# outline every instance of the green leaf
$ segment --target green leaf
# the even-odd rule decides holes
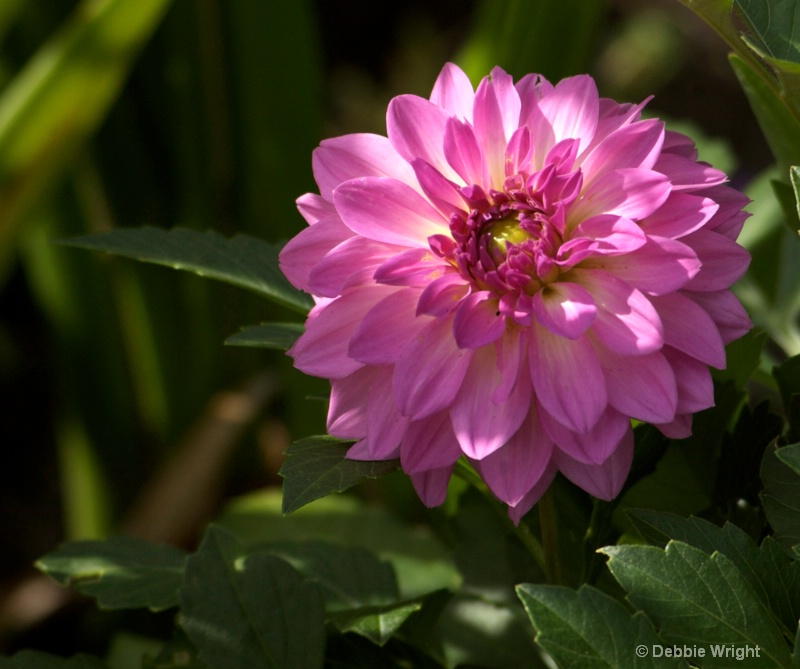
[[[365,637],[377,645],[382,646],[391,639],[407,619],[422,608],[423,598],[411,600],[384,605],[370,606],[340,611],[329,615],[328,620],[342,633],[353,632]]]
[[[107,609],[148,608],[156,612],[178,605],[178,593],[182,580],[187,554],[171,546],[154,544],[130,537],[120,536],[101,541],[79,541],[65,544],[55,551],[41,558],[36,564],[39,569],[53,578],[62,585],[74,587],[82,593],[96,598],[100,607]]]
[[[408,599],[444,588],[456,590],[461,586],[461,576],[453,564],[451,554],[426,527],[404,523],[385,509],[366,504],[354,496],[336,495],[319,499],[286,517],[281,513],[282,502],[280,490],[268,489],[236,499],[217,521],[233,533],[248,547],[258,548],[279,542],[323,541],[345,546],[359,546],[390,562],[395,570],[401,597]]]
[[[116,229],[108,232],[61,241],[65,245],[105,252],[191,272],[248,289],[305,315],[312,305],[311,298],[293,287],[278,268],[279,247],[251,236],[242,234],[227,238],[213,231],[202,232],[181,228],[166,229],[145,227],[136,229]]]
[[[80,654],[68,659],[42,652],[29,650],[24,650],[9,658],[0,656],[0,669],[106,669],[107,665],[97,658],[88,655]]]
[[[628,514],[642,535],[650,542],[662,547],[672,540],[680,541],[711,555],[716,552],[722,553],[734,564],[766,609],[773,613],[786,635],[792,634],[800,617],[800,564],[796,561],[769,536],[758,547],[745,532],[732,523],[727,523],[721,528],[700,518],[683,518],[675,514],[643,510],[629,510]]]
[[[626,591],[632,604],[643,611],[660,631],[660,636],[668,643],[678,645],[695,645],[707,648],[713,644],[760,649],[760,658],[748,658],[748,667],[789,667],[790,653],[779,629],[734,564],[721,553],[709,555],[684,543],[671,541],[664,550],[648,546],[609,546],[600,551],[610,557],[607,564],[613,576]],[[703,667],[731,667],[729,659],[706,656]]]
[[[286,450],[286,461],[279,473],[284,478],[283,491],[283,513],[289,514],[310,502],[335,492],[341,492],[369,478],[377,478],[396,469],[398,465],[397,460],[383,461],[359,461],[346,459],[346,454],[351,444],[329,436],[313,436],[295,442]]]
[[[782,462],[790,467],[794,472],[800,476],[800,444],[794,444],[780,448],[776,451],[776,455]]]
[[[433,631],[434,639],[442,647],[447,666],[490,667],[494,669],[544,669],[549,666],[542,661],[540,654],[532,642],[529,623],[520,614],[518,601],[511,606],[496,603],[462,591],[451,598],[438,620]]]
[[[775,539],[788,548],[800,543],[800,477],[779,455],[781,450],[773,443],[765,452],[761,467],[761,477],[764,484],[764,489],[760,496],[763,508],[769,522],[775,532]],[[792,449],[788,456],[791,461],[795,456],[797,444],[787,447]]]
[[[790,166],[800,164],[800,123],[797,118],[762,76],[740,57],[732,54],[730,60],[732,66],[748,99],[762,131],[778,164],[780,173],[783,179],[788,179]]]
[[[200,658],[213,669],[251,669],[256,666],[268,669],[316,669],[321,668],[324,648],[324,607],[322,597],[316,584],[306,579],[282,559],[268,554],[247,555],[233,535],[220,527],[211,525],[198,551],[187,560],[185,581],[181,593],[183,617],[182,626],[199,652]]]
[[[661,643],[651,623],[639,612],[632,616],[615,600],[591,586],[583,586],[577,591],[565,587],[533,584],[517,585],[517,592],[536,631],[536,642],[563,666],[578,669],[668,667],[685,667],[686,663],[674,658],[654,657],[653,649]]]
[[[796,2],[784,0],[735,0],[735,5],[753,32],[761,51],[770,57],[800,64],[800,13]]]
[[[297,323],[265,323],[255,326],[245,327],[238,333],[230,337],[225,341],[226,345],[249,347],[258,347],[287,351],[304,332],[304,325]]]
[[[395,575],[391,564],[377,558],[372,552],[360,547],[347,547],[320,541],[270,543],[268,549],[270,553],[282,558],[307,577],[317,582],[321,589],[328,611],[355,609],[367,606],[393,604],[399,597]]]

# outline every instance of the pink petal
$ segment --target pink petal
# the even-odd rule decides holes
[[[552,84],[539,74],[529,74],[522,77],[515,85],[521,101],[520,118],[520,127],[527,125],[532,125],[532,117],[539,118],[543,121],[545,120],[538,109],[541,99],[552,92],[554,88]]]
[[[349,341],[367,312],[379,301],[397,290],[393,287],[375,285],[369,287],[353,289],[325,306],[313,319],[308,319],[305,332],[287,353],[294,358],[295,367],[307,374],[324,378],[341,378],[350,374],[362,367],[361,363],[348,356]]]
[[[617,255],[626,255],[646,244],[646,237],[637,224],[627,219],[612,215],[599,215],[587,219],[574,230],[569,240],[560,246],[557,252],[556,263],[563,272],[593,258]]]
[[[315,178],[323,198],[331,200],[334,189],[345,181],[360,177],[390,177],[406,183],[414,183],[414,174],[409,164],[400,156],[386,137],[367,133],[346,135],[324,140],[312,155],[312,164]]]
[[[474,90],[468,77],[460,68],[451,63],[446,63],[435,82],[429,101],[455,116],[471,122],[473,108]]]
[[[417,313],[430,315],[439,317],[444,316],[452,312],[470,291],[470,284],[457,272],[452,272],[433,280],[425,289],[420,297]]]
[[[538,421],[534,407],[531,408],[521,426],[505,445],[479,460],[473,460],[473,465],[496,497],[510,506],[517,506],[526,494],[538,483],[545,473],[550,462],[553,450],[553,444]]]
[[[719,329],[723,342],[727,344],[745,335],[752,328],[752,324],[744,308],[734,294],[729,290],[708,292],[684,292],[686,296],[699,304],[711,317]]]
[[[431,319],[425,316],[416,316],[416,308],[420,293],[418,289],[406,288],[391,294],[380,301],[366,313],[350,340],[348,351],[349,356],[365,364],[375,365],[394,364],[408,344]]]
[[[620,104],[607,98],[600,98],[600,110],[598,123],[592,143],[583,151],[586,157],[610,135],[620,129],[635,123],[641,120],[642,112],[651,98],[647,99],[636,105],[628,103]]]
[[[371,454],[375,460],[383,460],[398,457],[398,450],[409,423],[408,419],[400,414],[394,401],[392,390],[392,371],[390,367],[379,367],[375,379],[367,395],[362,396],[362,402],[366,401],[368,407],[367,412],[368,423],[367,440]]]
[[[301,231],[284,246],[279,255],[279,267],[293,285],[310,293],[309,277],[312,269],[321,258],[340,243],[354,236],[353,231],[343,224],[337,215],[323,219]]]
[[[588,464],[598,464],[604,462],[616,448],[624,435],[630,428],[630,419],[609,406],[593,428],[588,433],[577,433],[565,427],[546,413],[541,414],[542,425],[549,436],[559,449],[567,454],[576,461]]]
[[[593,348],[585,336],[573,341],[553,334],[543,326],[534,326],[534,334],[532,338],[529,355],[530,372],[536,396],[543,408],[557,420],[570,429],[580,432],[589,432],[600,418],[607,405],[607,397],[604,377]]]
[[[410,478],[415,489],[420,499],[426,507],[431,508],[442,505],[446,498],[448,484],[452,473],[453,465],[447,467],[411,474]]]
[[[717,185],[727,181],[726,174],[706,164],[677,155],[666,153],[662,153],[654,168],[657,171],[669,177],[673,190],[694,190]]]
[[[506,322],[505,316],[500,314],[498,299],[487,291],[476,291],[460,301],[455,313],[454,328],[454,334],[456,342],[459,348],[473,349],[487,345],[497,340],[505,332]]]
[[[633,168],[652,169],[660,153],[664,135],[664,124],[656,119],[652,119],[623,126],[610,134],[603,142],[593,148],[580,164],[584,175],[584,188],[606,173],[625,168]]]
[[[581,196],[573,206],[568,215],[571,227],[583,220],[601,214],[613,214],[635,220],[639,220],[650,215],[666,201],[671,189],[668,179],[658,172],[642,169],[620,169],[604,174],[588,187],[584,189]]]
[[[675,375],[666,358],[660,352],[636,356],[619,355],[603,349],[598,349],[597,353],[604,376],[607,390],[608,403],[622,414],[645,422],[664,423],[673,419],[677,411],[678,399],[677,385]]]
[[[451,265],[434,254],[427,248],[411,248],[403,251],[388,259],[376,269],[374,276],[375,282],[391,285],[425,287],[434,280],[454,271]]]
[[[571,339],[579,337],[591,326],[597,313],[597,307],[589,292],[578,284],[566,282],[554,282],[539,290],[533,297],[533,309],[538,321],[552,333]]]
[[[715,405],[713,382],[710,371],[706,365],[672,348],[665,348],[664,353],[676,376],[678,392],[678,400],[677,411],[678,415],[696,413],[711,407]]]
[[[417,179],[423,192],[430,202],[448,219],[452,214],[464,211],[464,202],[460,195],[456,184],[442,176],[440,172],[421,159],[416,159],[412,164]]]
[[[571,138],[580,140],[580,151],[584,150],[591,142],[597,127],[599,112],[599,98],[594,80],[589,75],[579,75],[562,80],[539,101],[539,109],[542,115],[548,122],[554,135],[554,143]],[[538,142],[534,141],[534,146],[541,146]],[[538,139],[534,129],[534,140]],[[546,147],[548,151],[552,144]]]
[[[748,251],[727,237],[710,230],[699,230],[683,239],[696,253],[702,264],[700,272],[686,285],[687,289],[695,291],[714,291],[727,289],[744,274],[750,264],[750,255]]]
[[[487,185],[499,189],[502,185],[505,175],[505,153],[508,140],[517,128],[519,123],[520,99],[510,76],[498,68],[494,68],[491,77],[484,78],[479,85],[475,95],[474,106],[474,123],[475,133],[487,163],[490,181]]]
[[[751,215],[742,209],[750,203],[750,199],[738,191],[728,186],[721,185],[704,190],[704,194],[715,201],[719,206],[719,210],[709,223],[707,228],[725,236],[732,240],[736,240],[746,219]]]
[[[427,246],[427,238],[432,235],[450,233],[443,218],[421,195],[404,183],[388,178],[366,177],[346,182],[334,191],[334,201],[344,223],[353,231],[370,239],[407,247]]]
[[[433,320],[410,342],[401,355],[395,368],[393,389],[395,398],[402,413],[416,421],[450,406],[460,387],[472,356],[472,351],[457,348],[452,331],[453,316]]]
[[[336,215],[336,211],[333,203],[314,193],[307,193],[295,200],[299,211],[309,225],[313,225],[320,220],[327,217]]]
[[[586,260],[580,267],[603,269],[628,283],[644,293],[655,295],[670,293],[683,287],[700,271],[701,263],[696,254],[690,246],[679,241],[651,236],[643,247],[626,255],[594,257]]]
[[[531,383],[526,379],[521,379],[505,402],[496,403],[492,399],[496,388],[503,384],[503,377],[498,365],[497,355],[493,346],[476,350],[459,392],[451,406],[450,412],[454,432],[463,452],[469,457],[480,460],[502,447],[516,433],[529,411],[532,392]]]
[[[719,209],[719,205],[712,199],[695,195],[677,192],[672,194],[660,208],[641,222],[642,228],[647,234],[675,239],[682,237],[704,226]]]
[[[485,179],[483,155],[471,125],[457,119],[453,118],[447,121],[444,136],[444,154],[448,163],[465,184],[487,185]]]
[[[370,454],[369,445],[366,438],[354,443],[347,452],[346,457],[347,459],[361,461],[373,461],[376,459]],[[390,460],[395,458],[386,458]]]
[[[692,435],[692,414],[683,414],[676,416],[674,420],[667,424],[655,425],[665,436],[671,439],[685,439]]]
[[[528,511],[535,505],[547,490],[551,484],[557,472],[557,468],[552,458],[542,477],[536,483],[515,506],[510,506],[508,513],[512,521],[517,525]]]
[[[516,386],[518,379],[523,378],[525,383],[530,383],[530,378],[527,372],[527,364],[525,358],[528,345],[527,332],[518,328],[510,328],[494,343],[497,357],[497,366],[502,376],[502,382],[496,387],[492,397],[492,402],[499,403],[506,401]]]
[[[357,236],[346,240],[328,252],[311,270],[308,283],[311,291],[317,296],[335,297],[341,294],[345,288],[371,282],[375,271],[385,260],[403,250],[403,248]]]
[[[560,471],[577,486],[594,496],[607,501],[615,498],[621,490],[628,475],[633,458],[634,442],[632,431],[628,431],[621,441],[619,446],[609,458],[601,464],[595,465],[589,465],[575,461],[562,451],[556,450],[554,454],[554,459]]]
[[[367,435],[367,404],[363,399],[369,396],[371,386],[379,372],[373,367],[364,367],[345,377],[332,380],[330,400],[327,418],[327,432],[333,436],[345,439],[359,439]]]
[[[451,425],[449,414],[445,411],[410,423],[401,444],[401,464],[404,471],[409,474],[452,466],[462,454]]]
[[[419,158],[429,163],[447,178],[452,179],[456,176],[449,167],[443,153],[443,142],[446,122],[451,117],[450,113],[429,101],[414,95],[402,95],[395,98],[390,102],[387,113],[387,132],[389,139],[400,155],[409,162]]]
[[[697,159],[698,154],[693,140],[687,136],[681,133],[675,131],[667,130],[665,133],[665,141],[662,150],[663,152],[680,156],[693,161]]]
[[[572,275],[591,295],[598,307],[596,317],[592,325],[593,331],[604,346],[619,353],[630,355],[640,355],[659,350],[663,344],[663,330],[659,314],[645,295],[626,282],[607,272],[585,269],[573,270]]]
[[[706,364],[722,370],[726,364],[724,344],[715,323],[705,310],[695,302],[678,292],[651,298],[661,318],[664,330],[664,340],[666,344],[687,354]]]

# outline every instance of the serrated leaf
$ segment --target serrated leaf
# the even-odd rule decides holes
[[[172,546],[154,544],[130,537],[118,536],[102,541],[83,541],[68,543],[37,561],[36,566],[62,585],[75,587],[78,591],[96,598],[99,606],[106,609],[146,608],[157,611],[177,606],[179,589],[182,581],[187,554]]]
[[[367,638],[377,645],[382,646],[391,639],[407,619],[422,608],[423,598],[384,605],[366,607],[344,610],[330,614],[327,619],[342,633],[353,632]]]
[[[283,513],[289,514],[310,502],[335,492],[341,492],[367,479],[377,478],[396,469],[398,465],[397,460],[383,461],[360,461],[347,459],[346,454],[351,444],[329,436],[313,436],[295,442],[286,450],[286,461],[279,473],[284,478],[283,491]]]
[[[202,232],[180,228],[167,229],[144,227],[139,229],[119,228],[108,232],[61,241],[64,245],[100,251],[191,272],[250,290],[305,315],[313,304],[308,296],[294,288],[279,270],[278,261],[280,247],[245,234],[225,237],[213,231]]]
[[[187,560],[185,579],[181,594],[183,616],[182,625],[188,637],[197,648],[201,659],[213,669],[282,669],[289,667],[300,669],[319,669],[322,665],[324,646],[324,604],[318,586],[301,575],[283,559],[264,553],[247,555],[233,535],[220,527],[212,525],[208,530],[198,551]]]
[[[642,610],[660,631],[660,637],[670,644],[708,647],[715,644],[746,648],[760,647],[760,657],[748,659],[748,667],[790,667],[790,653],[779,629],[734,564],[721,553],[709,555],[684,543],[671,541],[664,550],[648,546],[609,546],[600,551],[610,557],[607,564],[613,576],[628,593],[627,597],[635,607]],[[703,667],[730,667],[731,658],[709,657],[708,650]]]
[[[672,540],[680,541],[701,550],[709,556],[716,552],[722,553],[734,564],[767,610],[773,613],[786,635],[792,634],[800,617],[800,565],[769,536],[758,547],[743,530],[731,523],[726,523],[722,528],[697,517],[683,518],[676,514],[634,509],[627,512],[642,535],[650,542],[662,547]]]
[[[303,541],[299,542],[282,542],[268,545],[269,552],[285,560],[301,573],[319,584],[329,612],[333,611],[396,603],[399,597],[395,575],[391,564],[377,558],[371,551],[358,547],[349,547],[321,541]]]
[[[654,657],[653,648],[662,644],[648,619],[639,612],[632,616],[615,600],[591,586],[583,586],[577,591],[561,586],[522,584],[517,587],[517,592],[536,631],[536,642],[563,666],[578,669],[619,669],[655,667],[687,667],[686,663],[671,657]]]
[[[107,665],[97,658],[85,654],[81,654],[68,658],[63,658],[43,652],[28,650],[24,650],[11,657],[0,657],[0,669],[106,669]]]
[[[788,548],[800,543],[800,476],[789,466],[782,461],[778,454],[779,449],[773,443],[765,452],[761,467],[761,477],[764,484],[764,489],[760,496],[765,513],[770,524],[775,532],[775,538],[781,543]]]
[[[225,344],[234,346],[255,347],[287,351],[304,332],[304,325],[297,323],[265,323],[259,325],[245,327],[238,333],[226,339]]]

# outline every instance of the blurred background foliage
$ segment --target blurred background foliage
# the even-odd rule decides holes
[[[697,136],[702,156],[729,172],[736,186],[768,190],[771,156],[726,57],[726,45],[676,0],[398,0],[389,4],[365,0],[49,0],[0,2],[0,401],[0,653],[46,640],[56,653],[91,649],[59,618],[60,634],[39,634],[59,602],[37,590],[29,565],[62,540],[102,536],[121,529],[148,539],[189,545],[224,498],[277,483],[283,451],[292,439],[324,431],[325,384],[293,372],[283,353],[222,346],[243,325],[297,317],[236,290],[164,268],[145,266],[57,245],[53,240],[123,226],[181,226],[230,234],[242,232],[278,243],[303,227],[293,199],[314,188],[310,152],[323,137],[349,132],[384,132],[385,105],[393,95],[410,92],[426,95],[445,60],[460,63],[476,82],[496,64],[518,77],[534,70],[553,80],[584,71],[596,76],[602,95],[635,102],[653,94],[649,110]],[[770,195],[746,231],[746,243],[758,252],[745,287],[757,302],[771,295],[757,321],[772,335],[770,353],[776,359],[797,351],[797,247]],[[417,509],[404,481],[388,477],[393,504],[409,516]],[[770,327],[775,305],[794,300],[789,322]],[[387,495],[378,484],[366,494]],[[105,644],[102,628],[92,643]]]

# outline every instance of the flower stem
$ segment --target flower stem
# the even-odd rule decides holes
[[[561,584],[562,580],[559,551],[558,530],[557,525],[558,521],[555,507],[553,487],[551,485],[541,498],[537,504],[539,511],[540,527],[544,556],[545,572],[548,584]]]
[[[479,491],[487,500],[489,504],[504,524],[516,537],[531,556],[538,567],[546,574],[548,573],[546,559],[546,554],[542,545],[523,521],[516,525],[509,517],[506,508],[494,496],[482,480],[467,462],[462,459],[456,462],[454,473]]]

